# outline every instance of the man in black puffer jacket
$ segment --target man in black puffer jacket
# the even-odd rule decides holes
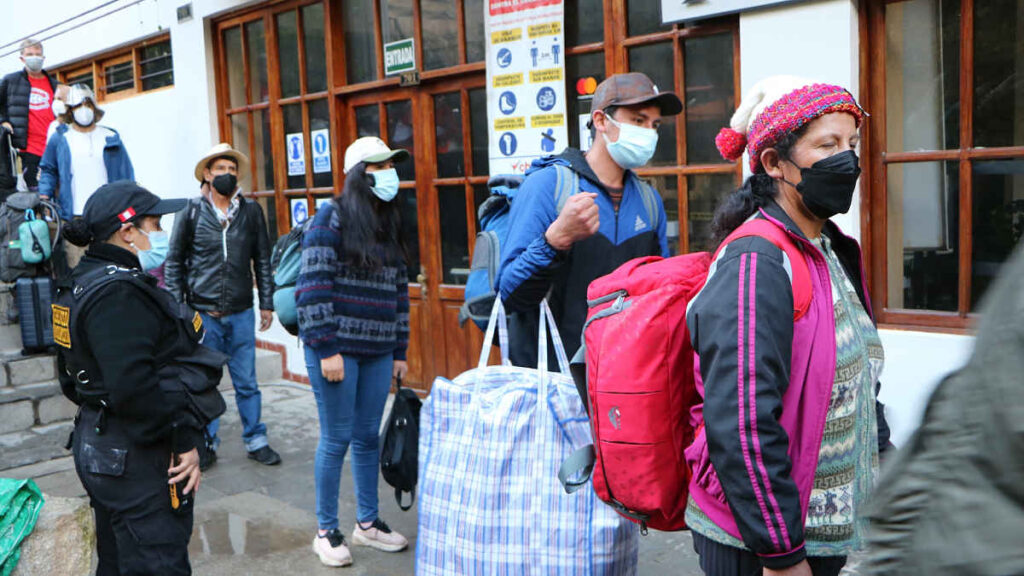
[[[18,149],[21,157],[25,182],[32,191],[38,186],[37,176],[40,160],[46,145],[47,129],[55,117],[51,108],[58,81],[43,69],[43,53],[42,44],[36,40],[28,39],[21,43],[21,59],[25,66],[22,70],[8,74],[0,82],[0,126],[12,135],[14,147]]]
[[[201,184],[202,197],[190,199],[186,208],[176,219],[164,270],[166,286],[179,301],[186,302],[201,314],[206,330],[205,344],[231,356],[228,364],[243,429],[243,438],[250,458],[267,465],[280,464],[280,456],[268,445],[266,425],[261,422],[261,396],[256,379],[255,360],[255,319],[253,309],[253,269],[256,277],[260,312],[260,331],[268,330],[272,322],[273,282],[270,264],[270,243],[263,210],[259,204],[242,196],[239,185],[250,174],[249,159],[223,142],[217,145],[196,164],[195,175]],[[215,421],[209,426],[209,448],[203,456],[203,468],[207,467],[215,461],[219,440],[217,433],[219,422]]]

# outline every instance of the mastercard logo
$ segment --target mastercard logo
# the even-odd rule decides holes
[[[576,86],[577,94],[581,96],[592,95],[595,91],[598,83],[595,77],[583,77],[578,79]]]

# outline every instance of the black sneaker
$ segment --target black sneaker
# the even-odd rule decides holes
[[[207,470],[217,461],[216,451],[212,448],[206,447],[200,451],[200,470],[205,472]]]
[[[272,466],[280,464],[281,458],[278,453],[267,445],[253,451],[248,451],[248,457],[264,465]]]

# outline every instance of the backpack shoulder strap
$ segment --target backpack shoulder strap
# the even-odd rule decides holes
[[[802,251],[793,241],[789,234],[778,226],[767,220],[760,218],[755,218],[744,223],[730,234],[721,244],[713,256],[713,260],[717,258],[721,251],[730,243],[741,238],[755,236],[762,238],[770,242],[785,253],[789,261],[793,290],[794,312],[794,322],[805,315],[809,308],[812,295],[812,286],[809,267]]]
[[[656,230],[660,222],[660,212],[658,209],[658,194],[650,184],[646,180],[634,175],[635,180],[643,202],[645,210],[651,223],[651,228]]]
[[[568,198],[579,191],[579,175],[569,167],[556,163],[551,165],[556,169],[555,203],[556,209],[556,214],[560,213]]]

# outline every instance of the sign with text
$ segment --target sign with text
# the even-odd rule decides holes
[[[384,44],[384,61],[385,75],[389,76],[411,71],[416,69],[416,60],[414,42],[413,37],[401,40]]]
[[[661,7],[662,21],[665,24],[713,17],[783,4],[809,1],[807,0],[661,0]]]
[[[489,174],[523,174],[534,159],[559,152],[568,145],[564,60],[564,0],[486,0],[484,9],[485,22],[489,151]]]

